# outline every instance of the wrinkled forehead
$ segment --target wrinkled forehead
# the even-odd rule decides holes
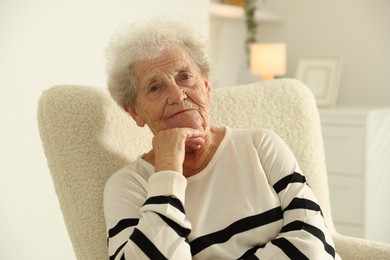
[[[150,59],[141,60],[133,63],[132,69],[135,76],[138,82],[148,80],[146,81],[150,81],[150,78],[154,78],[159,76],[159,74],[165,74],[176,73],[180,71],[191,71],[192,73],[199,72],[199,70],[196,66],[190,54],[181,46],[177,45],[178,46],[172,46],[168,48],[162,52],[157,57]]]

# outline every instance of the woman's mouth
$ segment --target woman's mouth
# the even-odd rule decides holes
[[[172,115],[168,117],[171,118],[172,118],[182,114],[191,110],[192,109],[184,109],[186,110],[182,110],[172,114]]]

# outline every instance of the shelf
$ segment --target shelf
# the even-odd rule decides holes
[[[223,18],[238,19],[244,19],[244,9],[241,7],[223,4],[215,3],[210,3],[209,9],[211,17]],[[282,17],[280,15],[273,12],[262,10],[258,10],[255,15],[256,16],[256,20],[266,22],[279,22],[283,21]]]

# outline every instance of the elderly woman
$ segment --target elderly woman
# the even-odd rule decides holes
[[[104,199],[104,208],[107,228],[110,259],[313,259],[338,259],[330,234],[327,229],[318,203],[300,170],[294,157],[284,142],[273,132],[263,129],[244,130],[227,128],[217,128],[209,125],[208,114],[208,105],[210,101],[209,60],[206,42],[192,30],[174,22],[157,20],[149,22],[141,26],[135,26],[112,40],[108,49],[108,85],[112,97],[134,120],[139,127],[147,125],[153,134],[152,149],[113,175],[106,184]]]

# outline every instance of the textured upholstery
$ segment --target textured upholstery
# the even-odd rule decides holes
[[[138,128],[130,117],[114,103],[106,90],[101,87],[73,86],[55,86],[44,92],[39,100],[38,120],[41,137],[48,164],[64,218],[76,255],[78,259],[107,259],[106,236],[102,205],[103,187],[109,176],[117,170],[136,158],[140,154],[149,150],[152,136],[148,128]],[[361,239],[342,236],[335,231],[330,212],[329,195],[321,130],[318,112],[313,95],[301,82],[290,79],[280,79],[258,83],[224,88],[212,90],[212,100],[210,105],[211,121],[212,125],[227,125],[233,128],[252,128],[265,127],[276,131],[287,143],[294,153],[309,183],[319,200],[328,226],[332,231],[339,254],[345,259],[390,259],[390,245]]]

